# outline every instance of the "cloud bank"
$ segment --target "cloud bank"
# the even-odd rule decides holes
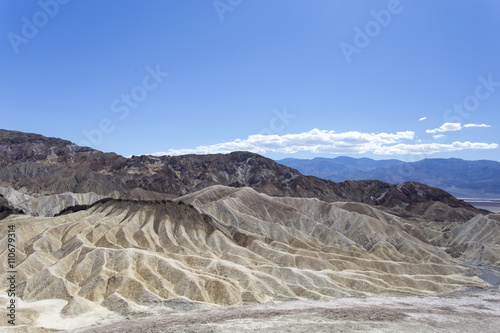
[[[227,153],[235,151],[248,151],[260,154],[269,153],[281,153],[290,154],[307,151],[313,153],[346,154],[357,154],[370,153],[384,155],[419,154],[430,154],[468,149],[498,149],[498,144],[477,143],[471,142],[455,142],[451,144],[431,143],[411,143],[415,137],[415,132],[409,131],[390,133],[365,133],[354,131],[339,133],[332,131],[314,129],[310,131],[296,134],[274,135],[265,135],[259,134],[251,135],[246,139],[237,139],[233,141],[187,149],[171,149],[165,152],[158,152],[150,155],[160,156],[165,155],[204,154]]]
[[[472,124],[465,124],[464,126],[465,128],[472,127],[483,127],[487,128],[492,126],[485,124],[476,124],[470,123]]]
[[[464,128],[477,127],[481,127],[486,128],[492,126],[485,124],[477,124],[469,123],[471,124],[466,124],[462,126],[461,123],[454,123],[446,122],[448,123],[444,123],[441,127],[433,129],[429,129],[425,131],[428,133],[434,134],[440,132],[458,131]]]

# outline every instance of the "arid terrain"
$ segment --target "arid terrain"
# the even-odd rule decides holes
[[[106,332],[229,332],[262,331],[271,332],[336,331],[443,332],[453,330],[493,332],[499,321],[500,215],[476,208],[439,189],[412,182],[395,185],[374,181],[335,183],[307,176],[255,154],[243,153],[169,158],[159,159],[156,167],[149,164],[153,157],[134,157],[129,159],[82,148],[62,140],[4,131],[0,175],[0,257],[7,258],[8,226],[15,226],[16,250],[16,327],[7,325],[7,307],[0,309],[2,328],[14,332],[44,332],[73,329]],[[3,305],[9,303],[7,280],[2,280],[0,298]],[[97,328],[90,325],[112,325]]]
[[[121,321],[88,329],[84,328],[66,331],[70,333],[110,332],[125,333],[147,332],[152,333],[168,332],[177,333],[198,332],[202,333],[263,332],[326,332],[433,332],[497,332],[500,324],[500,295],[498,291],[484,291],[458,295],[414,297],[392,297],[377,296],[361,298],[341,298],[329,301],[298,301],[241,306],[235,306],[178,313],[165,314],[158,317]]]

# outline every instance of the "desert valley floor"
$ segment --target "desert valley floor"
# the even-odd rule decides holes
[[[460,295],[391,297],[377,296],[358,298],[341,298],[329,301],[294,301],[279,303],[228,307],[180,313],[165,314],[154,318],[118,321],[111,324],[94,327],[90,329],[78,329],[67,331],[72,333],[109,332],[113,333],[160,332],[186,333],[191,332],[209,333],[216,332],[224,333],[241,332],[270,332],[274,333],[287,332],[293,333],[298,332],[345,332],[428,332],[432,333],[443,332],[497,332],[500,322],[500,293],[496,291],[467,292]]]

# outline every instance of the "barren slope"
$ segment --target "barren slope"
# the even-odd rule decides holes
[[[66,208],[81,205],[91,205],[103,197],[91,192],[89,193],[73,193],[69,192],[46,196],[40,196],[34,197],[28,194],[17,191],[11,188],[0,187],[0,193],[11,206],[23,212],[28,215],[35,216],[52,216],[56,215]]]
[[[42,326],[56,328],[84,326],[93,323],[92,318],[134,317],[214,305],[223,305],[297,299],[324,299],[343,296],[386,295],[429,295],[448,292],[468,287],[487,287],[486,283],[477,277],[467,276],[471,271],[460,266],[458,261],[439,249],[410,234],[412,225],[402,219],[377,210],[368,205],[358,204],[358,213],[315,199],[293,198],[273,198],[248,188],[238,189],[220,186],[214,186],[173,201],[154,202],[111,200],[98,202],[88,209],[56,217],[33,217],[12,215],[1,221],[1,248],[5,249],[5,224],[15,224],[18,236],[18,293],[27,310],[18,315],[30,327]]]

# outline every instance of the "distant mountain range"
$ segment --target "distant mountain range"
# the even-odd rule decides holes
[[[341,182],[347,180],[364,180],[371,179],[396,184],[409,181],[417,182],[440,188],[458,197],[495,198],[500,197],[500,162],[485,160],[471,161],[453,158],[449,159],[426,159],[415,162],[405,162],[393,159],[387,160],[375,160],[367,158],[336,157],[332,158],[296,159],[290,158],[279,160],[277,162],[296,169],[305,175],[310,175],[336,182]]]

